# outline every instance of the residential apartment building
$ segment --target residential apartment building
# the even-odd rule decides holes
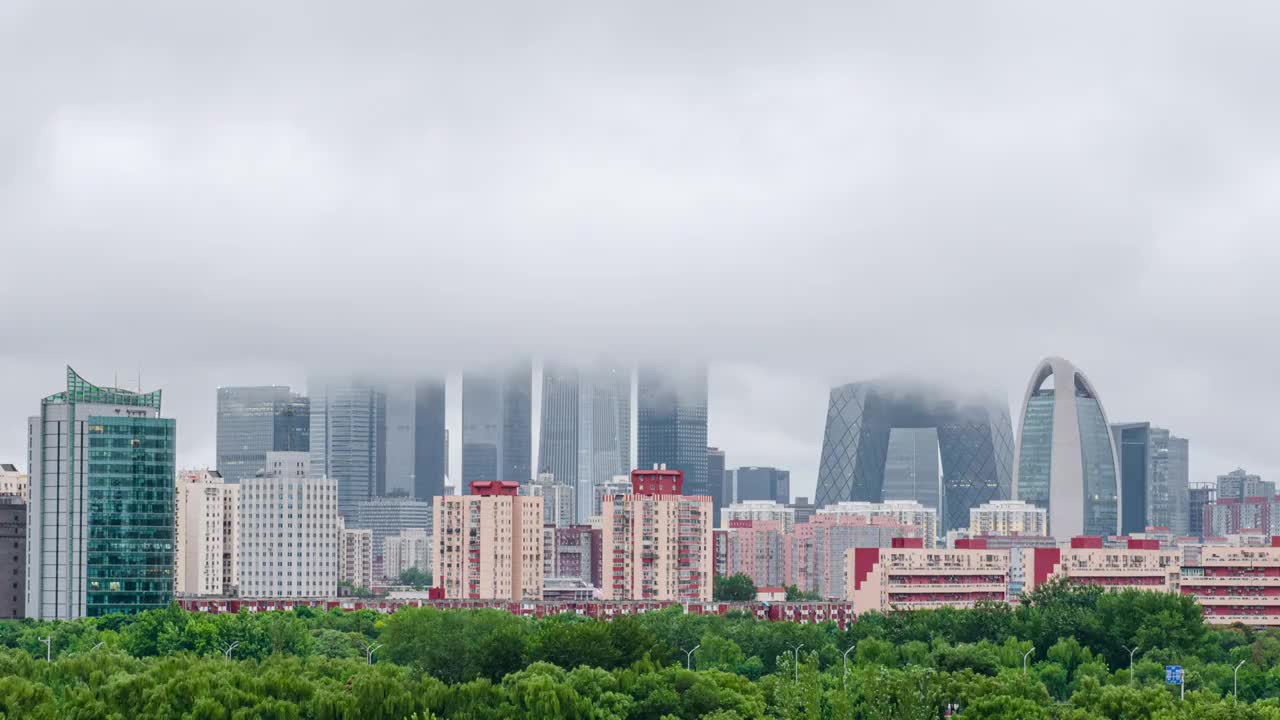
[[[398,581],[403,572],[409,569],[414,569],[428,573],[432,573],[432,539],[429,531],[422,529],[406,529],[395,535],[385,538],[383,560],[383,577],[392,582]]]
[[[339,583],[347,583],[353,588],[371,588],[374,578],[374,549],[373,532],[369,529],[345,528],[339,518],[338,574],[337,579]]]
[[[16,465],[0,463],[0,496],[17,496],[25,503],[29,498],[28,490],[29,476],[21,472]]]
[[[518,496],[518,481],[472,481],[470,495],[437,497],[434,508],[433,531],[435,586],[442,589],[447,599],[532,600],[541,599],[543,586],[543,498]]]
[[[578,510],[575,497],[576,493],[574,486],[557,482],[554,475],[547,473],[540,473],[535,481],[519,487],[519,494],[523,496],[543,498],[544,515],[543,524],[548,526],[563,527],[574,525]]]
[[[385,540],[405,530],[418,529],[430,533],[432,526],[433,505],[430,499],[423,500],[401,495],[398,496],[376,497],[356,503],[354,510],[346,521],[346,527],[356,529],[367,529],[372,531],[373,547],[375,566],[380,565],[385,555]]]
[[[750,576],[757,587],[786,585],[785,568],[785,538],[790,530],[784,522],[777,520],[755,520],[745,519],[729,521],[725,536],[727,559],[727,575],[744,574]]]
[[[601,567],[600,563],[602,531],[585,525],[577,525],[566,527],[544,527],[544,578],[574,578],[580,580],[588,586],[598,588],[601,584]]]
[[[25,617],[25,598],[27,531],[27,506],[19,495],[0,495],[0,619],[19,619]]]
[[[620,498],[605,497],[602,506],[602,543],[603,559],[602,598],[608,600],[627,599],[665,601],[711,601],[712,595],[713,561],[712,526],[713,501],[709,495],[682,495],[684,479],[683,472],[660,466],[654,470],[633,470],[631,493]]]
[[[237,594],[239,585],[240,512],[239,508],[240,484],[226,482],[217,470],[180,471],[177,478],[175,524],[175,585],[177,594],[197,596],[231,596]]]
[[[937,544],[938,516],[936,509],[926,507],[916,501],[891,501],[880,503],[853,501],[842,501],[818,509],[815,514],[819,517],[832,515],[861,517],[869,520],[878,517],[888,518],[903,524],[919,528],[926,547],[932,547]]]
[[[756,522],[760,521],[777,522],[782,524],[785,532],[791,532],[796,523],[796,510],[784,504],[769,500],[753,500],[736,502],[720,511],[722,529],[734,527],[734,522],[747,521]]]
[[[1112,591],[1129,589],[1174,592],[1178,592],[1181,554],[1178,550],[1163,548],[1158,540],[1150,539],[1128,538],[1124,547],[1105,547],[1102,537],[1080,536],[1071,539],[1069,547],[1027,549],[1023,553],[1031,553],[1028,568],[1026,590],[1031,591],[1047,580],[1057,577],[1065,577],[1075,584],[1101,586]]]
[[[973,535],[990,536],[1025,536],[1042,537],[1048,534],[1047,510],[1022,501],[997,501],[988,502],[970,510],[969,534]]]
[[[792,532],[786,536],[784,547],[784,572],[787,585],[795,585],[803,591],[820,593],[824,598],[843,598],[845,590],[845,552],[851,548],[889,547],[895,538],[910,537],[923,538],[920,526],[904,524],[892,517],[882,516],[868,517],[858,514],[816,514],[809,522],[797,524]]]
[[[961,540],[959,546],[953,549],[925,548],[920,538],[895,538],[890,548],[867,547],[851,548],[845,554],[845,597],[851,599],[858,613],[896,609],[911,610],[944,607],[970,607],[981,601],[1003,602],[1008,599],[1011,551],[989,550],[981,540]]]
[[[1202,607],[1205,621],[1210,624],[1227,624],[1238,623],[1258,627],[1280,627],[1280,537],[1272,537],[1269,547],[1255,547],[1235,545],[1208,545],[1188,547],[1184,553],[1180,590],[1182,594],[1195,597]]]
[[[337,594],[339,538],[338,483],[333,479],[312,477],[308,453],[298,452],[268,452],[266,456],[266,473],[241,481],[240,506],[240,596],[248,598],[330,598]]]

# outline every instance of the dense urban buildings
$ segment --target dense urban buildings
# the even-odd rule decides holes
[[[386,396],[376,385],[362,381],[312,381],[309,386],[311,404],[310,427],[310,456],[311,470],[315,475],[337,481],[339,512],[344,516],[353,512],[357,503],[385,493],[386,465],[385,449],[386,413]]]
[[[449,599],[505,599],[517,601],[541,599],[543,589],[543,498],[518,496],[519,481],[473,481],[470,495],[441,497],[435,500],[433,525],[434,567],[434,584]]]
[[[884,498],[886,462],[891,433],[896,429],[936,429],[944,484],[940,493],[940,520],[944,532],[967,525],[969,509],[989,500],[1009,499],[1012,481],[1013,435],[1007,405],[993,396],[967,395],[918,383],[862,382],[832,388],[818,472],[816,504],[820,507],[843,501],[883,502]]]
[[[565,527],[575,524],[578,512],[574,486],[560,483],[551,473],[540,473],[534,481],[519,488],[519,495],[543,497],[544,517],[544,526]]]
[[[565,527],[544,527],[544,579],[563,579],[570,578],[581,581],[581,585],[591,588],[599,588],[601,584],[601,553],[602,531],[585,525],[576,525]]]
[[[235,386],[217,388],[216,433],[216,468],[223,478],[232,483],[254,475],[265,467],[265,452],[292,451],[309,452],[310,448],[310,399],[293,391],[287,386]]]
[[[910,537],[920,538],[922,533],[920,528],[903,524],[890,517],[867,517],[863,515],[817,514],[807,522],[798,524],[785,540],[784,573],[788,580],[802,591],[815,592],[826,598],[842,598],[845,590],[844,574],[845,554],[850,548],[889,547],[895,538]]]
[[[559,483],[574,487],[578,500],[574,521],[582,521],[591,514],[590,503],[594,486],[630,471],[631,395],[631,371],[604,361],[581,367],[550,363],[543,367],[542,382],[541,430],[537,471],[553,473]]]
[[[381,389],[385,399],[385,484],[379,494],[404,495],[426,501],[443,494],[447,463],[445,442],[446,388],[444,379],[432,378],[414,382],[400,381],[387,383]]]
[[[26,588],[27,512],[27,505],[19,494],[0,494],[0,619],[23,618],[26,614],[25,592]]]
[[[1258,497],[1271,498],[1276,495],[1276,487],[1274,482],[1262,480],[1260,476],[1248,473],[1241,467],[1226,474],[1218,476],[1216,485],[1217,489],[1216,500],[1243,500],[1247,498]]]
[[[338,560],[337,581],[349,585],[352,589],[361,588],[367,589],[372,586],[374,577],[374,544],[372,530],[343,527],[342,521],[339,519],[338,546]]]
[[[831,516],[860,517],[869,521],[875,518],[889,518],[903,525],[917,528],[926,547],[934,547],[939,536],[937,511],[913,501],[895,501],[881,503],[859,502],[840,502],[818,509],[816,517]]]
[[[1204,523],[1204,509],[1216,500],[1216,485],[1193,485],[1188,488],[1188,506],[1187,535],[1202,538],[1207,535]]]
[[[734,527],[734,523],[746,521],[776,521],[782,524],[785,532],[791,532],[796,522],[796,512],[794,508],[774,501],[766,500],[749,501],[737,502],[720,511],[721,527],[726,528]]]
[[[713,559],[711,501],[709,496],[684,494],[682,471],[661,468],[632,471],[632,492],[620,498],[604,497],[602,512],[602,556],[603,572],[601,596],[605,600],[628,599],[664,601],[710,601],[712,596]],[[705,439],[700,446],[705,456]]]
[[[525,484],[531,480],[532,409],[532,365],[530,361],[522,361],[509,368],[467,372],[463,374],[462,403],[462,455],[461,486],[464,490],[477,481],[506,480]]]
[[[940,508],[940,494],[939,445],[937,428],[923,428],[894,428],[890,432],[885,461],[883,496],[885,500],[899,500],[916,501],[927,507]]]
[[[175,420],[161,417],[161,392],[144,393],[92,385],[68,367],[66,390],[42,399],[39,415],[29,418],[30,499],[27,565],[27,617],[37,619],[70,619],[120,612],[129,613],[169,605],[174,595]]]
[[[1180,589],[1183,594],[1194,596],[1202,606],[1206,622],[1217,624],[1240,623],[1251,626],[1280,626],[1280,537],[1272,537],[1270,547],[1208,545],[1189,548],[1185,555],[1180,577]]]
[[[992,501],[970,510],[970,522],[968,528],[970,534],[976,536],[1032,536],[1039,537],[1048,536],[1047,510],[1022,501]]]
[[[598,520],[603,511],[603,502],[605,498],[619,498],[631,493],[632,486],[630,475],[618,475],[606,482],[596,485],[593,489],[593,495],[590,514],[585,520],[592,521]]]
[[[383,577],[393,582],[397,581],[406,570],[413,569],[428,573],[432,573],[432,540],[430,531],[425,529],[406,529],[395,535],[385,538],[383,542]]]
[[[0,496],[17,496],[25,502],[29,496],[29,476],[21,472],[15,464],[0,464]]]
[[[1036,505],[1048,511],[1050,534],[1060,538],[1084,535],[1112,535],[1119,531],[1118,471],[1110,426],[1095,388],[1080,371],[1063,358],[1042,359],[1033,373],[1022,404],[1021,427],[1015,458],[1016,468],[1013,497]]]
[[[744,574],[749,576],[757,587],[784,586],[789,584],[786,574],[786,537],[791,528],[779,520],[761,520],[739,519],[726,523],[726,575]]]
[[[713,521],[718,523],[720,519],[720,511],[728,505],[734,502],[732,487],[729,477],[730,471],[726,470],[726,455],[724,451],[714,447],[707,447],[707,456],[708,491],[712,499],[713,513]]]
[[[797,497],[795,501],[786,506],[795,511],[795,521],[798,523],[808,522],[811,517],[816,513],[817,507],[814,503],[810,502],[809,497]]]
[[[339,543],[338,484],[336,480],[314,476],[307,453],[293,452],[267,453],[265,472],[259,476],[242,480],[240,484],[240,596],[248,598],[327,598],[336,597]]]
[[[790,502],[790,472],[772,467],[739,467],[733,471],[733,502],[766,500],[785,504]]]
[[[707,389],[707,370],[705,366],[676,368],[640,367],[637,376],[637,467],[647,470],[660,465],[683,472],[684,492],[691,496],[713,497],[713,491],[708,474],[707,433],[708,402]]]
[[[371,529],[375,557],[381,557],[384,553],[384,543],[387,538],[407,529],[431,530],[433,513],[431,501],[417,499],[405,496],[387,496],[373,498],[356,504],[354,511],[347,518],[346,527],[356,529]]]
[[[1143,532],[1147,527],[1167,527],[1176,535],[1188,535],[1189,442],[1185,439],[1174,436],[1167,430],[1143,422],[1112,425],[1113,440],[1117,453],[1120,493],[1120,533],[1126,535]]]
[[[204,596],[224,596],[237,594],[239,584],[240,512],[240,484],[227,482],[217,470],[181,471],[177,477],[175,524],[175,589],[178,594]],[[264,453],[262,466],[257,472],[266,471],[266,457]]]
[[[919,538],[896,538],[890,548],[861,547],[848,550],[845,556],[845,597],[853,601],[856,612],[885,611],[891,609],[912,610],[945,607],[971,607],[978,602],[1003,602],[1008,601],[1011,551],[989,550],[982,541],[968,541],[959,547],[950,549],[925,549]]]

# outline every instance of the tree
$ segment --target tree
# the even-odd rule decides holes
[[[820,601],[823,599],[821,593],[814,591],[802,591],[794,584],[786,587],[786,602]]]
[[[731,602],[747,602],[754,601],[756,597],[756,585],[750,576],[740,573],[728,577],[716,576],[713,581],[713,597],[716,601]]]
[[[399,580],[401,584],[408,585],[418,589],[427,588],[432,586],[433,579],[431,573],[419,569],[415,567],[406,568],[400,575]]]

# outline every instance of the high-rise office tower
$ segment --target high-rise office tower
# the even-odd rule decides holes
[[[1168,527],[1175,537],[1189,533],[1188,520],[1189,445],[1186,439],[1174,436],[1167,430],[1152,426],[1149,422],[1116,424],[1112,426],[1113,441],[1116,448],[1120,478],[1121,534],[1143,533],[1147,527]]]
[[[309,383],[311,404],[310,457],[311,471],[316,478],[326,477],[337,481],[339,512],[345,516],[353,512],[356,504],[377,495],[385,495],[386,465],[386,394],[373,384],[356,381],[324,381]]]
[[[216,460],[218,471],[225,480],[235,482],[254,475],[264,467],[265,453],[277,451],[295,451],[306,452],[310,450],[310,402],[308,398],[292,391],[288,386],[239,386],[217,388]]]
[[[1095,388],[1077,368],[1063,358],[1046,358],[1037,365],[1027,389],[1022,407],[1020,436],[1015,452],[1015,498],[1048,510],[1050,534],[1060,540],[1081,535],[1106,536],[1119,532],[1118,479],[1116,455],[1109,423]]]
[[[743,466],[732,471],[735,502],[766,500],[776,502],[784,505],[790,502],[790,471],[771,467]]]
[[[884,499],[888,501],[896,500],[915,501],[932,508],[939,509],[939,491],[940,487],[938,434],[936,428],[895,428],[890,433],[886,455],[884,489]]]
[[[474,481],[508,480],[525,484],[532,479],[531,464],[532,429],[531,424],[532,366],[530,361],[524,361],[504,371],[467,372],[463,374],[462,403],[462,488],[469,488]]]
[[[1212,505],[1216,499],[1217,488],[1213,485],[1198,485],[1188,488],[1188,516],[1187,521],[1188,535],[1202,538],[1207,535],[1204,519],[1204,513],[1206,506]]]
[[[426,501],[443,493],[445,470],[445,384],[442,380],[432,379],[411,383],[388,383],[383,389],[386,399],[386,482],[384,495],[404,495]]]
[[[725,452],[715,447],[707,447],[707,458],[709,494],[712,499],[713,511],[713,525],[719,526],[722,511],[731,501],[726,500],[726,486],[724,479],[727,472],[725,468],[726,460]]]
[[[42,399],[40,415],[29,418],[30,510],[29,551],[27,555],[27,617],[37,619],[69,619],[165,607],[173,600],[174,584],[176,421],[161,417],[161,392],[142,393],[90,384],[68,366],[66,390]]]
[[[589,515],[594,486],[630,471],[630,416],[631,372],[608,363],[596,363],[585,369],[549,363],[544,367],[538,469],[553,474],[557,483],[574,486],[578,504],[577,519],[584,520]]]
[[[668,368],[641,367],[637,379],[637,464],[639,469],[648,471],[657,465],[665,465],[668,470],[680,470],[683,474],[683,490],[685,494],[711,497],[714,491],[709,481],[707,446],[708,398],[707,370],[705,366]]]
[[[1263,481],[1259,475],[1250,474],[1240,467],[1233,471],[1217,477],[1217,500],[1241,500],[1251,497],[1264,497],[1269,499],[1274,497],[1276,493],[1274,481]]]

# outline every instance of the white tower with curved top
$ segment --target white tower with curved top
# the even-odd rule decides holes
[[[1020,415],[1019,434],[1015,449],[1013,497],[1047,509],[1050,534],[1062,541],[1080,535],[1111,535],[1119,532],[1118,464],[1109,423],[1097,392],[1084,374],[1068,361],[1058,357],[1049,357],[1037,364],[1025,393]]]

